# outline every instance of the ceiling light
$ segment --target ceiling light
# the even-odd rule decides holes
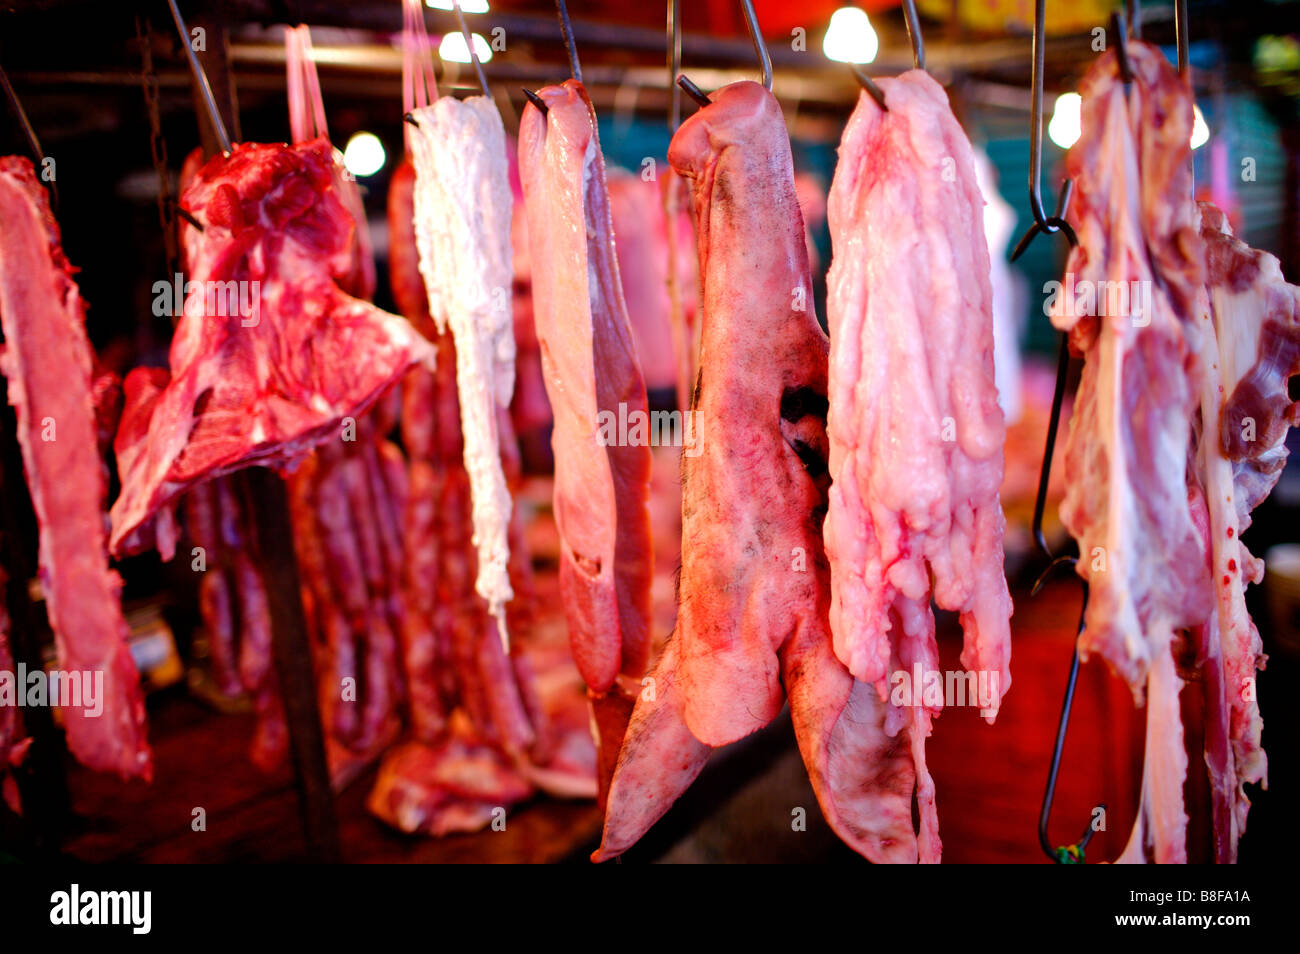
[[[823,50],[826,57],[835,61],[849,63],[871,63],[878,53],[879,41],[866,13],[857,7],[843,7],[833,13],[823,43]]]

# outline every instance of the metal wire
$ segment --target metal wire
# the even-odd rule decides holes
[[[752,0],[742,0],[742,6],[746,22],[760,65],[762,76],[762,84],[770,93],[773,85],[773,74],[771,57],[761,33]]]
[[[466,22],[459,0],[453,0],[453,7],[459,23],[460,29],[465,40],[471,61],[475,70],[484,96],[490,98],[491,96],[487,81],[479,59],[474,49],[473,39]]]
[[[914,69],[926,70],[926,64],[924,44],[919,22],[919,17],[914,0],[904,0],[903,7],[909,39],[912,48]]]
[[[572,79],[582,83],[582,74],[571,23],[564,0],[557,0],[557,11],[570,64]]]
[[[190,36],[175,0],[167,0],[193,75],[202,96],[220,148],[223,154],[229,154],[231,150],[231,141],[219,111],[207,77],[190,42]]]

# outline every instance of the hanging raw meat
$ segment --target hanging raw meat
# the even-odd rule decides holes
[[[962,665],[975,674],[982,714],[992,722],[1009,683],[1011,603],[1003,570],[1003,515],[998,494],[1002,480],[1004,426],[994,379],[990,268],[973,154],[942,89],[927,73],[915,70],[880,83],[889,111],[863,92],[845,131],[827,208],[835,253],[827,283],[831,342],[829,416],[831,490],[825,530],[832,585],[830,620],[836,653],[856,678],[877,687],[881,700],[890,697],[893,673],[938,672],[931,599],[941,608],[959,612],[965,638]],[[891,737],[906,727],[913,756],[921,821],[920,860],[939,860],[933,785],[924,763],[924,743],[943,700],[887,706],[884,734]]]
[[[876,810],[877,789],[867,777],[879,764],[844,756],[878,733],[871,707],[850,706],[853,680],[833,656],[827,622],[830,583],[821,537],[827,490],[825,416],[828,343],[813,314],[804,230],[795,194],[789,140],[776,98],[754,82],[726,86],[674,135],[668,161],[693,186],[703,287],[702,345],[693,406],[702,453],[683,459],[683,558],[677,627],[633,711],[611,786],[602,845],[592,860],[616,857],[643,835],[698,775],[712,749],[760,728],[778,714],[788,690],[801,751],[828,820],[853,847],[878,860],[909,850],[905,839],[896,852],[882,832],[890,826],[860,816]],[[910,784],[908,798],[906,834],[910,836]]]
[[[92,388],[93,354],[84,329],[84,305],[62,249],[59,230],[31,164],[20,157],[0,157],[0,314],[6,342],[0,366],[8,380],[9,401],[16,409],[19,441],[40,532],[39,551],[40,575],[57,649],[59,670],[102,678],[101,713],[93,714],[79,703],[62,708],[70,751],[90,768],[148,780],[152,774],[151,754],[145,738],[145,712],[139,677],[127,643],[128,628],[120,606],[120,578],[109,568],[105,524],[106,469],[97,442],[96,408]]]
[[[1198,352],[1204,332],[1196,322],[1195,299],[1204,279],[1204,254],[1191,187],[1192,102],[1189,87],[1155,46],[1131,42],[1128,57],[1134,78],[1125,84],[1114,51],[1103,55],[1081,83],[1083,134],[1068,155],[1067,170],[1077,186],[1071,212],[1081,242],[1067,260],[1066,281],[1052,308],[1053,324],[1070,333],[1071,347],[1085,362],[1066,441],[1063,521],[1080,546],[1077,570],[1091,585],[1079,652],[1103,656],[1147,705],[1147,738],[1139,819],[1123,860],[1185,861],[1185,816],[1181,797],[1186,768],[1178,696],[1183,682],[1176,670],[1174,645],[1180,631],[1204,623],[1214,600],[1187,473],[1195,453],[1192,424],[1200,397]]]
[[[648,663],[653,566],[648,503],[652,461],[647,430],[648,403],[619,278],[605,174],[593,110],[582,84],[572,80],[538,91],[549,111],[526,107],[521,123],[519,157],[532,267],[534,314],[547,392],[554,416],[552,439],[555,461],[554,512],[561,539],[560,586],[574,659],[590,690],[600,759],[602,796],[632,703],[615,681],[619,673],[639,678]],[[639,420],[644,423],[639,434],[629,425],[622,434],[611,422]]]
[[[1287,379],[1300,372],[1300,289],[1284,281],[1276,257],[1252,249],[1233,236],[1222,211],[1203,202],[1200,227],[1206,255],[1206,287],[1196,303],[1199,335],[1200,421],[1195,433],[1192,486],[1204,505],[1205,556],[1212,578],[1214,609],[1194,635],[1205,705],[1205,755],[1212,790],[1216,861],[1235,863],[1238,839],[1245,830],[1250,803],[1244,783],[1267,783],[1267,761],[1262,745],[1256,674],[1265,664],[1260,637],[1245,605],[1245,587],[1262,579],[1263,563],[1251,555],[1240,536],[1251,524],[1251,511],[1273,489],[1288,456],[1285,440],[1288,428],[1300,422],[1300,405],[1290,399]]]
[[[858,679],[882,685],[910,642],[927,658],[935,659],[929,603],[961,613],[965,639],[963,666],[988,673],[994,689],[990,719],[1009,683],[1010,604],[1003,568],[1003,517],[999,500],[1004,429],[993,376],[990,271],[972,149],[951,112],[944,89],[922,70],[883,82],[888,112],[863,93],[841,141],[840,159],[828,202],[835,255],[827,282],[831,353],[829,429],[832,485],[826,535],[832,574],[831,624],[837,653]]]
[[[430,312],[440,333],[450,328],[455,343],[456,373],[466,469],[470,479],[474,542],[477,548],[476,590],[486,601],[504,640],[507,632],[505,605],[513,597],[508,570],[511,500],[501,461],[498,410],[508,408],[514,387],[515,346],[511,302],[512,271],[510,238],[512,202],[503,125],[493,101],[477,96],[461,101],[445,96],[408,114],[413,128],[407,133],[417,173],[414,194],[416,239]]]
[[[552,440],[556,461],[554,512],[562,540],[560,578],[575,660],[593,693],[607,692],[620,671],[637,677],[644,671],[649,642],[649,600],[652,561],[647,503],[651,462],[648,441],[602,444],[599,413],[647,415],[647,400],[621,289],[595,116],[582,85],[573,80],[538,91],[549,110],[544,116],[533,106],[525,110],[520,131],[519,160],[528,222],[536,324],[547,388],[555,420]]]
[[[169,511],[177,496],[194,483],[251,465],[278,466],[296,464],[314,445],[335,435],[366,410],[417,360],[431,360],[432,348],[405,321],[346,294],[339,286],[355,266],[354,222],[335,186],[332,148],[325,139],[294,145],[238,144],[229,156],[212,158],[185,193],[181,204],[206,227],[201,231],[189,226],[182,232],[193,285],[171,347],[171,378],[162,390],[151,394],[140,370],[126,378],[126,409],[115,445],[124,488],[113,508],[112,552],[142,547],[153,539],[165,557],[174,549],[175,527]]]

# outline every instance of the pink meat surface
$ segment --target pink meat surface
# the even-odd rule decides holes
[[[98,449],[92,382],[93,354],[84,329],[84,305],[62,249],[59,230],[31,164],[23,158],[0,158],[0,314],[6,342],[0,366],[8,380],[9,401],[16,409],[19,441],[40,532],[39,553],[40,573],[61,670],[102,675],[101,713],[78,704],[63,709],[69,747],[78,760],[92,768],[150,780],[153,761],[146,741],[143,694],[128,645],[128,628],[120,606],[120,578],[109,568],[105,524],[106,471]]]
[[[713,93],[712,103],[685,122],[673,138],[668,160],[693,188],[704,296],[701,352],[692,410],[700,454],[683,459],[683,549],[677,634],[685,721],[697,739],[713,747],[732,742],[769,723],[783,704],[777,649],[801,627],[825,627],[816,610],[821,582],[815,570],[825,479],[826,338],[815,320],[802,221],[795,196],[789,140],[777,100],[757,84],[742,81]]]
[[[1221,211],[1205,202],[1199,207],[1206,254],[1206,285],[1196,304],[1200,336],[1200,416],[1192,483],[1205,507],[1202,545],[1215,596],[1214,610],[1197,633],[1197,647],[1206,707],[1205,752],[1213,796],[1216,857],[1220,863],[1236,862],[1238,837],[1245,831],[1250,802],[1243,785],[1267,782],[1267,760],[1262,746],[1256,675],[1266,662],[1259,634],[1246,608],[1245,589],[1262,577],[1263,566],[1242,543],[1241,534],[1251,524],[1251,511],[1275,485],[1287,458],[1286,433],[1300,418],[1300,405],[1290,399],[1287,380],[1300,371],[1300,289],[1285,282],[1276,257],[1255,250],[1233,236]]]
[[[972,149],[952,114],[944,90],[924,71],[882,81],[888,113],[863,93],[841,141],[840,158],[827,206],[835,254],[827,282],[831,344],[829,410],[831,492],[825,532],[832,579],[831,625],[837,655],[857,678],[884,688],[898,644],[933,629],[928,602],[960,613],[965,639],[963,666],[988,673],[997,694],[984,714],[991,720],[1010,681],[1010,602],[1003,567],[1003,517],[999,497],[1003,468],[1004,425],[994,384],[990,271]],[[906,631],[892,631],[891,613],[901,602],[919,604],[920,612],[898,614]]]
[[[523,114],[519,140],[519,163],[529,235],[535,318],[547,391],[554,414],[555,516],[562,540],[560,579],[575,660],[589,687],[598,694],[609,689],[620,671],[639,677],[648,662],[652,557],[648,505],[651,459],[648,441],[623,440],[600,427],[602,411],[617,419],[647,412],[647,399],[621,288],[595,117],[584,88],[574,80],[538,91],[549,108],[545,115],[530,105]]]
[[[1185,862],[1186,817],[1181,796],[1186,765],[1178,698],[1182,686],[1173,655],[1182,630],[1203,625],[1212,610],[1213,593],[1196,516],[1198,493],[1189,489],[1189,467],[1196,453],[1193,429],[1205,369],[1196,357],[1206,331],[1196,322],[1195,302],[1205,279],[1205,253],[1192,196],[1190,138],[1192,123],[1191,90],[1156,47],[1131,42],[1128,54],[1134,80],[1124,84],[1114,51],[1102,55],[1081,83],[1083,134],[1068,154],[1067,170],[1077,185],[1071,212],[1080,243],[1068,256],[1065,279],[1052,307],[1052,323],[1070,334],[1071,347],[1085,362],[1066,441],[1064,468],[1067,488],[1060,515],[1081,550],[1077,570],[1091,584],[1080,647],[1083,656],[1100,653],[1148,707],[1141,808],[1122,861]]]
[[[346,419],[361,416],[413,362],[432,359],[432,347],[404,321],[342,291],[337,283],[348,279],[355,264],[354,221],[336,187],[330,143],[321,138],[294,146],[243,144],[207,163],[184,193],[182,205],[205,225],[203,232],[187,226],[182,235],[192,288],[170,352],[171,379],[152,402],[141,401],[138,378],[151,372],[139,369],[126,379],[127,404],[116,446],[124,489],[113,508],[112,553],[155,545],[168,557],[175,537],[162,519],[153,534],[149,524],[191,484],[251,465],[281,466],[296,463],[312,446],[339,432]],[[230,307],[230,291],[235,297],[252,307]]]

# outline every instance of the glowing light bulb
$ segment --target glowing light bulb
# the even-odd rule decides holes
[[[823,52],[828,59],[849,63],[869,63],[875,60],[880,42],[865,11],[855,7],[844,7],[833,12],[823,43]]]
[[[1079,139],[1081,132],[1081,98],[1078,93],[1069,92],[1060,95],[1057,99],[1048,128],[1048,134],[1052,142],[1063,149],[1068,149]]]
[[[439,54],[442,59],[449,62],[464,63],[471,63],[471,58],[463,34],[459,32],[451,32],[444,36],[439,47]],[[481,35],[474,33],[472,39],[474,52],[481,64],[492,60],[492,51],[487,42]]]
[[[1210,131],[1199,106],[1194,105],[1194,122],[1190,140],[1190,147],[1194,150],[1199,148],[1209,141]]]
[[[383,168],[386,160],[386,152],[382,143],[377,136],[368,132],[360,132],[353,135],[349,140],[344,151],[344,163],[347,170],[355,176],[364,177],[373,175]]]
[[[487,13],[489,9],[487,0],[461,0],[460,7],[463,12],[476,14]],[[453,0],[426,0],[426,4],[429,8],[447,11],[454,10]]]

